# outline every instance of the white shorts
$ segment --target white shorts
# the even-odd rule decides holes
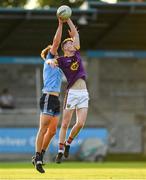
[[[66,96],[65,100],[64,109],[77,109],[84,108],[88,108],[89,95],[87,89],[77,90],[73,89],[69,89],[69,90]]]

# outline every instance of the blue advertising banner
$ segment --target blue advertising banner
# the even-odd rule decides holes
[[[0,128],[0,152],[7,153],[29,153],[34,151],[34,146],[35,138],[37,131],[37,129],[35,128]]]
[[[0,153],[33,153],[35,149],[35,140],[37,132],[37,128],[0,128]],[[108,133],[107,129],[103,128],[84,128],[80,133],[75,139],[72,143],[71,153],[73,154],[77,152],[80,146],[86,138],[97,138],[101,140],[105,143],[107,143]],[[50,153],[56,153],[58,149],[58,144],[59,130],[58,128],[57,132],[50,145],[49,150]],[[70,131],[70,129],[69,128],[68,135]]]
[[[34,64],[34,65],[43,63],[43,60],[39,57],[26,57],[12,56],[0,56],[0,64]]]
[[[82,129],[78,136],[75,138],[71,145],[70,153],[73,154],[75,154],[79,149],[82,143],[87,139],[91,138],[95,138],[99,139],[105,143],[107,143],[108,136],[108,132],[107,129],[103,128],[86,128]],[[57,131],[57,133],[53,140],[51,145],[50,148],[50,153],[55,153],[53,152],[57,153],[58,147],[59,131]],[[70,128],[67,134],[67,138],[70,132]]]

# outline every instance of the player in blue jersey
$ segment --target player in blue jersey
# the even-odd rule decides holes
[[[44,173],[45,172],[42,166],[43,164],[43,156],[51,140],[55,134],[57,129],[58,122],[60,111],[60,105],[59,96],[61,87],[62,75],[62,71],[57,67],[58,68],[53,68],[50,63],[48,65],[48,60],[56,58],[57,54],[57,50],[59,46],[61,40],[62,32],[62,28],[63,22],[59,19],[58,29],[57,30],[53,40],[53,44],[49,46],[42,51],[41,56],[44,60],[43,76],[43,80],[44,86],[42,90],[42,95],[40,99],[40,108],[41,112],[40,117],[40,126],[36,137],[35,150],[36,151],[35,156],[33,156],[32,162],[35,166],[35,167],[40,173]]]

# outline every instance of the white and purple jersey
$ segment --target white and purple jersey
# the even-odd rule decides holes
[[[67,57],[59,57],[57,60],[59,68],[63,71],[67,79],[68,83],[67,89],[69,89],[76,81],[77,80],[80,78],[84,79],[85,81],[86,77],[86,73],[82,63],[82,61],[79,51],[76,51],[74,55],[75,56]]]

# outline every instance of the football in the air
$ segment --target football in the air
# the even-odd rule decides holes
[[[64,21],[65,20],[66,20],[71,17],[72,11],[70,7],[66,5],[64,5],[60,6],[57,10],[57,15],[60,19]]]

